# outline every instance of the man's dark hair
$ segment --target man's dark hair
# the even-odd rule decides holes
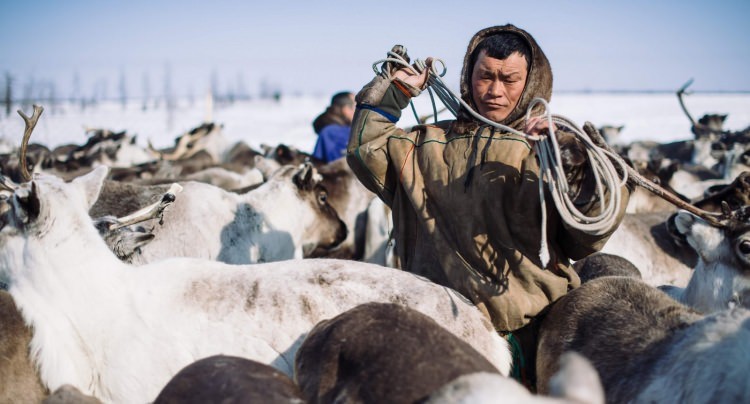
[[[353,106],[354,103],[351,97],[353,93],[347,91],[343,92],[335,93],[331,99],[331,106],[336,107]]]
[[[518,52],[525,57],[527,64],[527,70],[531,65],[531,49],[526,41],[519,35],[509,32],[503,32],[487,37],[479,43],[472,53],[469,66],[473,69],[477,59],[482,50],[487,51],[487,56],[501,60],[505,59],[515,52]]]

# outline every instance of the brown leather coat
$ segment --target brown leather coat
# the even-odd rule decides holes
[[[396,245],[402,268],[458,290],[485,312],[499,331],[513,331],[523,326],[549,304],[580,284],[580,280],[570,265],[570,259],[579,259],[600,249],[614,229],[602,236],[591,236],[566,226],[561,220],[549,196],[547,200],[547,232],[551,261],[543,268],[540,257],[542,218],[538,186],[539,168],[536,156],[524,138],[479,126],[462,113],[457,120],[418,126],[407,132],[398,127],[395,122],[411,98],[420,91],[400,81],[398,86],[378,75],[356,97],[358,106],[353,123],[347,158],[352,169],[366,187],[377,194],[392,208]],[[552,72],[545,55],[528,33],[510,25],[485,29],[476,34],[469,44],[461,80],[462,98],[473,107],[468,64],[470,53],[484,37],[507,29],[525,38],[532,50],[532,60],[526,85],[517,107],[502,124],[522,130],[525,110],[534,97],[551,98]],[[592,215],[600,208],[597,200],[579,201]],[[627,203],[627,191],[623,195],[621,218]]]

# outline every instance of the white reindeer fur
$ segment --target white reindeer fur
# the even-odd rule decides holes
[[[750,301],[742,301],[743,297],[750,295],[750,277],[745,274],[747,264],[743,264],[736,256],[733,246],[734,240],[730,240],[723,230],[709,225],[705,221],[686,211],[680,211],[675,219],[675,224],[679,232],[686,235],[688,244],[696,251],[699,257],[698,263],[688,284],[685,288],[672,288],[667,291],[670,295],[685,304],[705,313],[720,311],[732,307],[738,303],[746,307],[750,307]]]
[[[679,336],[660,359],[654,363],[654,367],[650,372],[652,376],[634,401],[640,403],[718,403],[747,402],[750,397],[750,384],[747,377],[750,371],[750,312],[743,307],[714,313],[684,329],[675,331]]]
[[[651,233],[651,227],[663,223],[669,216],[670,212],[656,212],[654,213],[632,214],[624,215],[622,222],[609,239],[600,252],[617,255],[629,260],[639,269],[645,282],[653,286],[665,285],[665,284],[683,287],[687,284],[691,276],[692,269],[678,258],[670,254],[660,247]]]
[[[291,375],[294,355],[304,336],[316,323],[367,301],[398,302],[423,312],[483,353],[505,375],[510,369],[510,355],[505,340],[496,334],[483,314],[457,293],[405,272],[369,264],[335,260],[298,260],[246,266],[233,266],[211,261],[180,258],[134,268],[117,260],[94,229],[86,212],[98,193],[107,170],[101,168],[68,184],[48,175],[34,180],[41,203],[39,219],[26,226],[13,219],[0,230],[0,279],[9,283],[9,290],[28,325],[34,329],[31,350],[42,380],[52,391],[66,383],[108,402],[146,402],[153,399],[172,376],[195,360],[217,354],[242,356],[269,364]],[[17,199],[11,198],[16,216],[22,214]]]
[[[144,264],[172,257],[185,257],[202,258],[234,264],[246,264],[303,258],[303,249],[308,243],[310,249],[314,248],[318,239],[317,232],[321,213],[301,199],[288,171],[297,170],[290,165],[278,170],[275,175],[257,189],[241,194],[226,191],[212,185],[196,182],[185,182],[183,190],[172,205],[164,212],[163,224],[153,227],[154,239],[133,255],[132,264]]]
[[[508,404],[601,404],[605,402],[604,391],[595,369],[583,356],[573,351],[569,351],[561,356],[561,368],[550,380],[550,396],[535,395],[514,379],[494,373],[479,372],[461,376],[448,383],[430,395],[424,404],[495,404],[499,403]]]

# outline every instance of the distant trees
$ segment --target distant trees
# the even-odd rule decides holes
[[[148,104],[151,98],[151,91],[150,82],[149,78],[148,73],[144,72],[142,76],[142,81],[141,79],[142,87],[142,110],[145,111],[148,109]]]
[[[5,112],[6,116],[10,115],[12,107],[13,94],[12,92],[13,78],[9,72],[6,72],[5,75],[4,97],[3,99],[5,108]]]
[[[123,110],[125,110],[127,106],[128,97],[127,96],[127,87],[125,73],[123,70],[121,70],[118,88],[119,90],[119,97],[121,105]]]
[[[167,63],[164,68],[164,99],[167,111],[167,129],[172,129],[174,122],[174,115],[176,107],[176,98],[172,88],[172,77],[171,66]]]
[[[151,108],[164,107],[173,114],[178,106],[178,96],[192,106],[196,99],[201,100],[204,94],[210,95],[212,107],[221,108],[239,101],[249,100],[252,96],[242,71],[238,72],[228,80],[223,80],[216,68],[210,72],[208,94],[193,82],[176,89],[172,67],[167,62],[163,68],[163,74],[158,83],[154,83],[148,72],[141,73],[140,90],[132,88],[127,76],[127,69],[121,68],[114,77],[99,77],[93,78],[81,75],[78,71],[74,71],[69,85],[64,85],[62,93],[55,80],[33,75],[19,79],[17,74],[7,71],[0,76],[0,108],[0,115],[4,111],[6,117],[18,106],[23,109],[31,108],[32,103],[42,104],[51,113],[60,108],[61,102],[66,101],[66,108],[77,105],[81,111],[95,107],[103,101],[114,101],[119,103],[123,109],[127,108],[127,103],[139,97],[143,112]],[[279,85],[264,77],[258,83],[257,97],[277,101],[281,100],[282,92]],[[154,85],[161,86],[162,91],[154,91]],[[109,87],[112,82],[117,83],[113,88]]]

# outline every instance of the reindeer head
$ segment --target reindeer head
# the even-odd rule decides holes
[[[688,243],[699,255],[705,262],[713,262],[717,261],[732,262],[742,269],[747,268],[750,273],[750,206],[745,206],[732,211],[726,202],[722,202],[722,218],[720,222],[720,226],[712,225],[692,213],[680,211],[675,218],[675,227],[678,232],[683,235]]]
[[[609,145],[611,145],[618,142],[621,132],[624,128],[624,125],[618,126],[608,125],[604,125],[598,128],[598,129],[601,134]]]
[[[58,247],[75,235],[83,234],[87,231],[96,236],[88,211],[98,197],[102,185],[108,171],[107,167],[101,167],[68,183],[55,176],[49,175],[38,175],[32,180],[17,186],[13,190],[6,189],[0,193],[0,264],[0,273],[12,270],[19,253],[27,254],[25,250],[30,243],[41,246]],[[13,277],[5,272],[0,278],[6,276]]]
[[[675,227],[685,238],[688,243],[698,254],[700,258],[685,292],[684,302],[695,308],[705,312],[719,311],[736,305],[750,307],[750,205],[731,211],[725,202],[723,208],[723,218],[718,225],[710,225],[705,220],[684,211],[679,212],[675,219]]]
[[[698,123],[704,126],[711,131],[720,132],[723,130],[723,126],[728,115],[726,114],[704,114],[698,121]]]
[[[91,221],[87,212],[97,199],[108,170],[106,166],[101,166],[86,175],[79,177],[68,183],[55,176],[42,174],[36,175],[34,179],[26,183],[18,185],[13,191],[6,190],[0,193],[2,208],[0,234],[4,234],[15,229],[21,231],[27,236],[32,236],[43,227],[45,232],[50,231],[48,220],[69,224],[72,218],[83,212],[84,222],[91,226]]]
[[[96,235],[87,212],[98,196],[109,168],[101,167],[68,183],[55,176],[39,174],[32,177],[25,169],[25,182],[17,184],[0,175],[0,263],[0,279],[9,284],[14,277],[13,271],[22,271],[25,265],[18,265],[26,260],[34,260],[33,252],[61,248],[71,239],[71,235],[85,233]],[[32,120],[21,114],[27,124],[21,149],[21,156],[23,160],[27,143],[34,126],[42,111],[41,107],[36,106]],[[40,247],[32,249],[31,244]]]
[[[337,212],[329,203],[327,190],[320,184],[322,177],[310,162],[302,163],[299,167],[286,170],[279,170],[275,176],[291,175],[292,183],[296,186],[297,194],[315,214],[315,224],[306,230],[305,239],[318,241],[314,243],[307,243],[303,245],[304,255],[309,256],[317,249],[317,253],[334,248],[340,244],[347,236],[347,226],[340,218]]]

